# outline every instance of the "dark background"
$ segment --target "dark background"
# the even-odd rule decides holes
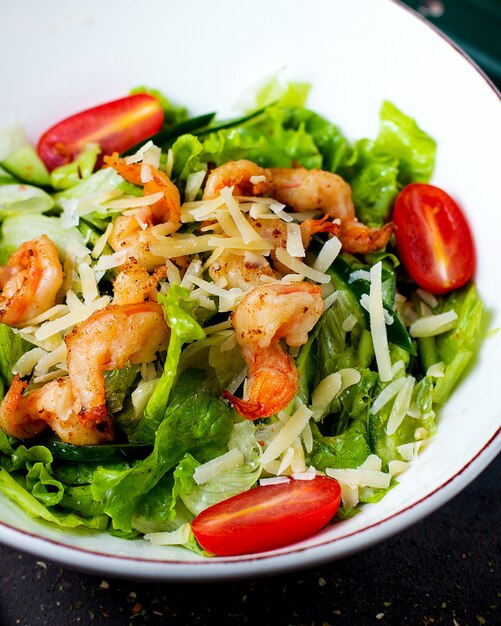
[[[406,625],[493,626],[501,624],[501,581],[499,572],[501,505],[501,457],[497,458],[467,489],[432,515],[400,534],[357,555],[316,568],[272,577],[211,584],[158,584],[119,580],[84,574],[62,568],[56,564],[0,546],[0,626],[25,626],[104,625],[108,626],[246,624],[285,626],[331,626]],[[501,86],[501,0],[406,1],[411,7],[420,9],[427,18],[459,43],[497,84]]]

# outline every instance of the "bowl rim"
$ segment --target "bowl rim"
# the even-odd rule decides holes
[[[331,539],[327,539],[313,546],[289,546],[284,553],[269,552],[230,557],[219,557],[202,560],[183,560],[140,557],[108,553],[75,546],[22,529],[0,520],[0,543],[16,551],[43,558],[70,569],[92,574],[106,575],[112,578],[151,581],[198,583],[243,579],[258,576],[272,575],[305,569],[350,556],[398,534],[437,510],[457,495],[482,473],[501,451],[501,425],[479,451],[444,481],[419,499],[392,513],[363,527]],[[477,71],[500,100],[501,91],[476,61],[446,34],[416,10],[399,0],[388,0],[407,12],[436,34]],[[349,541],[354,536],[359,537],[357,542]],[[48,555],[47,546],[53,551]]]

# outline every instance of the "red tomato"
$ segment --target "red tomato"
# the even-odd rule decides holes
[[[98,142],[104,154],[110,154],[114,151],[122,152],[143,141],[161,129],[164,115],[160,102],[149,94],[136,94],[85,110],[61,121],[46,131],[39,140],[37,148],[38,154],[49,170],[70,162],[82,151],[86,144]]]
[[[431,185],[415,183],[404,188],[397,198],[392,217],[396,227],[395,232],[397,250],[404,266],[411,277],[420,287],[434,294],[442,294],[464,285],[474,272],[475,256],[473,240],[467,221],[455,201],[445,191]]]
[[[193,520],[192,529],[199,544],[206,550],[220,556],[227,556],[254,553],[278,548],[302,540],[315,533],[328,523],[336,512],[340,504],[341,492],[339,484],[336,480],[323,476],[317,476],[312,480],[290,480],[286,483],[256,487],[205,509]]]

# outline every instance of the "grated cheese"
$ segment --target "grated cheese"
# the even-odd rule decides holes
[[[324,243],[313,265],[314,269],[320,272],[325,272],[330,267],[341,250],[342,245],[340,240],[335,236],[334,236]]]
[[[408,376],[396,396],[386,427],[386,434],[391,435],[396,432],[406,415],[409,409],[415,382],[415,378],[411,376]]]
[[[278,247],[275,251],[277,259],[287,267],[295,272],[304,276],[315,282],[325,284],[331,282],[330,276],[324,273],[322,273],[312,268],[296,258],[290,256],[284,248]]]
[[[113,210],[120,210],[132,208],[136,208],[153,205],[164,197],[163,192],[158,192],[156,193],[150,194],[143,196],[125,196],[116,200],[111,200],[103,204],[102,207]]]
[[[234,448],[224,454],[212,459],[196,468],[193,475],[195,482],[199,485],[204,484],[223,473],[230,470],[234,469],[243,465],[245,460],[241,450]]]
[[[397,460],[393,460],[388,463],[388,467],[389,473],[392,477],[396,476],[402,473],[407,469],[408,465],[408,463],[404,461]]]
[[[369,308],[370,326],[376,360],[380,378],[383,381],[390,381],[392,376],[391,363],[386,328],[382,298],[382,263],[380,261],[371,268],[370,273],[371,279],[369,297]]]
[[[137,163],[143,160],[145,152],[154,145],[151,139],[142,146],[133,154],[125,157],[124,160],[126,164],[132,164]]]
[[[206,170],[200,170],[200,171],[189,174],[186,181],[185,194],[184,192],[185,201],[194,201],[202,185],[206,175]]]
[[[456,326],[458,318],[457,313],[453,310],[451,310],[440,314],[422,317],[413,322],[409,328],[409,332],[412,337],[426,337],[438,335],[452,329]]]
[[[97,241],[91,253],[93,258],[98,258],[102,253],[107,244],[108,240],[113,228],[113,224],[109,223],[104,233],[100,237]]]
[[[61,344],[55,349],[53,351],[41,356],[39,360],[34,369],[34,374],[38,376],[45,374],[49,371],[50,368],[58,364],[66,365],[66,361],[67,349],[65,343],[61,341]]]
[[[31,373],[33,369],[36,365],[41,357],[48,355],[46,351],[39,347],[36,347],[24,353],[13,366],[12,371],[15,374],[19,374],[20,377],[24,377]]]
[[[62,331],[63,331],[88,318],[92,313],[105,307],[110,303],[111,299],[109,296],[102,296],[88,305],[84,305],[79,311],[71,311],[68,314],[54,320],[46,322],[39,327],[35,332],[35,338],[39,340],[47,339],[53,335]]]
[[[278,458],[292,443],[302,432],[312,415],[312,411],[303,404],[297,410],[282,427],[263,453],[261,457],[261,463],[264,465]]]
[[[127,250],[120,250],[112,254],[106,255],[101,255],[98,260],[94,268],[97,271],[104,271],[115,268],[115,267],[119,267],[125,263],[127,259]]]
[[[164,546],[173,545],[182,545],[187,543],[190,541],[191,533],[191,527],[190,523],[185,523],[175,530],[170,532],[164,532],[146,533],[143,538],[156,545]]]
[[[387,385],[380,393],[374,401],[370,409],[370,413],[374,415],[378,413],[384,406],[394,398],[404,385],[405,381],[405,377],[400,377]]]
[[[286,247],[288,254],[294,257],[305,257],[305,251],[302,240],[300,226],[297,224],[292,222],[287,224],[287,236]]]
[[[432,294],[430,292],[423,290],[425,289],[417,288],[416,293],[429,307],[433,309],[434,308],[438,305],[438,301],[436,297]]]
[[[444,377],[445,373],[445,363],[441,362],[436,362],[438,363],[433,364],[427,369],[426,376],[429,376],[437,378]]]
[[[88,263],[81,263],[78,267],[78,272],[80,277],[82,288],[82,292],[85,304],[88,304],[94,300],[99,296],[95,273]]]
[[[273,485],[282,484],[290,482],[290,478],[286,476],[272,476],[274,477],[262,478],[259,481],[260,486]]]
[[[64,314],[68,313],[69,309],[67,305],[63,304],[55,305],[46,311],[31,319],[27,323],[31,326],[35,326],[45,321],[59,317]]]
[[[246,219],[240,209],[236,200],[232,194],[233,188],[224,187],[221,191],[221,195],[225,202],[227,208],[238,229],[245,244],[252,242],[257,242],[264,241],[262,237],[258,234]]]

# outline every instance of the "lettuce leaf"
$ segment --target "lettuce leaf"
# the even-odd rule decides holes
[[[14,333],[11,327],[0,322],[0,400],[11,383],[13,378],[12,369],[15,364],[22,355],[29,349],[29,345],[21,338],[19,334]]]
[[[192,455],[186,454],[173,472],[175,481],[173,494],[175,498],[180,498],[188,510],[195,516],[205,509],[222,501],[249,489],[255,485],[261,473],[261,466],[259,460],[260,452],[254,437],[255,426],[250,422],[239,422],[235,427],[228,443],[228,449],[238,448],[243,454],[245,462],[242,466],[227,471],[201,485],[197,484],[193,478],[194,471],[200,464]]]
[[[162,375],[146,407],[143,415],[139,420],[134,431],[129,438],[131,442],[138,442],[151,443],[155,438],[155,433],[163,418],[166,407],[169,400],[169,395],[176,378],[182,347],[186,343],[205,338],[205,333],[192,314],[194,303],[188,300],[189,290],[174,284],[165,295],[158,294],[158,302],[163,305],[166,320],[170,329],[170,339]]]
[[[136,463],[132,468],[112,473],[98,469],[92,488],[94,497],[105,504],[104,510],[113,519],[113,528],[125,532],[130,532],[138,504],[145,494],[149,493],[168,471],[178,463],[187,452],[204,462],[225,452],[233,426],[228,407],[225,402],[212,394],[206,380],[206,373],[199,370],[189,370],[181,375],[175,387],[156,435],[153,452],[145,459]]]

